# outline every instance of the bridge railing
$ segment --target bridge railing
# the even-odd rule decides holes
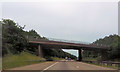
[[[84,44],[97,46],[106,47],[110,47],[108,45],[102,44],[98,44],[86,42],[81,41],[69,40],[61,39],[51,38],[47,38],[51,41],[55,41],[64,42],[74,43],[79,44]]]
[[[52,38],[48,38],[49,40],[54,41],[67,42],[71,43],[84,44],[90,44],[92,43],[80,41],[70,40],[60,39]]]

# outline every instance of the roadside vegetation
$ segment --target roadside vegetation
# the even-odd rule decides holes
[[[37,56],[33,54],[31,54],[27,52],[22,52],[19,54],[14,55],[12,54],[6,55],[3,59],[3,70],[12,68],[17,67],[24,66],[32,64],[40,63],[45,62],[47,61],[47,59],[40,57]],[[54,57],[50,57],[48,61],[55,61],[62,60],[63,58]]]
[[[100,44],[105,45],[109,47],[108,52],[107,50],[105,56],[104,60],[109,61],[120,62],[120,36],[114,34],[114,35],[107,36],[103,38],[99,39],[94,42],[93,43],[93,44],[97,44],[102,45]],[[89,51],[85,50],[83,53],[83,59],[90,60],[94,60],[92,59],[96,60],[100,60],[101,58],[101,53],[97,51]]]
[[[92,43],[95,44],[100,44],[109,46],[108,52],[107,50],[106,53],[104,55],[104,61],[105,61],[120,62],[120,36],[114,34],[114,35],[107,36],[103,38],[99,39]],[[101,55],[100,51],[87,51],[87,50],[83,52],[83,60],[86,61],[103,61],[101,57]],[[117,66],[107,65],[102,64],[98,63],[100,64],[89,63],[92,64],[101,66],[108,67],[118,69],[120,69],[120,65]]]
[[[93,64],[94,65],[106,67],[116,69],[120,69],[120,66],[113,66],[101,64],[89,63],[87,64]],[[87,63],[86,61],[85,63]]]
[[[0,70],[2,70],[2,58],[0,56]]]
[[[32,64],[42,62],[46,60],[48,60],[52,59],[53,61],[56,60],[67,57],[71,57],[72,59],[76,59],[76,57],[70,54],[65,52],[61,49],[52,49],[54,48],[49,49],[43,49],[44,57],[42,58],[38,57],[38,44],[31,44],[27,41],[29,41],[29,37],[31,38],[35,38],[43,40],[49,40],[45,37],[41,37],[36,31],[32,29],[33,30],[26,31],[24,30],[25,26],[26,25],[22,26],[20,26],[17,22],[16,24],[13,20],[7,19],[3,19],[0,23],[2,26],[2,37],[1,36],[0,38],[2,38],[2,52],[3,61],[2,66],[3,64],[3,69],[13,68],[16,67]],[[56,47],[61,47],[62,46],[58,46]],[[56,46],[53,47],[55,48]]]
[[[81,60],[88,61],[97,61],[98,58],[86,57],[85,57]]]
[[[51,56],[51,60],[56,61],[63,60],[64,58],[52,57]]]
[[[20,54],[15,55],[11,54],[7,55],[3,58],[3,70],[10,68],[18,67],[27,65],[32,64],[38,63],[46,61],[46,59],[44,58],[39,57],[35,55],[25,52],[21,52]]]
[[[16,24],[13,20],[7,19],[2,19],[4,20],[0,21],[0,24],[2,24],[2,37],[1,36],[0,38],[2,38],[2,48],[3,62],[3,69],[6,69],[21,66],[27,65],[35,63],[38,63],[45,60],[53,60],[51,61],[62,59],[66,57],[73,58],[71,59],[76,59],[76,56],[70,54],[65,52],[61,49],[54,49],[57,47],[63,47],[61,46],[54,46],[52,49],[52,47],[49,49],[44,49],[47,47],[51,47],[46,45],[42,46],[43,48],[44,57],[42,58],[38,57],[38,45],[36,44],[30,44],[28,39],[29,37],[34,38],[40,39],[43,40],[49,40],[45,37],[43,37],[39,35],[36,31],[32,29],[33,30],[26,31],[24,30],[26,26],[20,26],[17,22]],[[92,44],[106,45],[110,47],[110,49],[106,52],[107,56],[106,56],[105,60],[110,61],[114,61],[118,62],[120,58],[120,36],[116,35],[111,35],[97,40]],[[84,50],[82,56],[83,54],[83,60],[101,60],[101,55],[100,53],[96,51],[92,51]],[[33,61],[30,61],[31,60]]]

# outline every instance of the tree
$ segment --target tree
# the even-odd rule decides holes
[[[100,44],[101,46],[101,44],[107,46],[105,45],[109,46],[109,48],[107,52],[108,58],[109,60],[116,59],[120,58],[119,54],[120,56],[120,36],[119,36],[115,34],[114,35],[110,35],[103,38],[104,39],[101,38],[97,40],[94,42],[92,43],[96,44]],[[93,55],[95,54],[90,53]],[[87,53],[83,54],[86,55],[86,54]]]
[[[27,37],[37,38],[40,39],[45,40],[49,40],[45,37],[42,37],[34,30],[33,29],[29,31],[24,31],[23,29],[25,28],[25,24],[24,27],[22,27],[18,24],[13,21],[13,20],[8,19],[4,19],[1,21],[0,22],[2,25],[2,29],[3,27],[2,32],[3,33],[2,38],[3,44],[2,51],[3,55],[2,53],[3,56],[7,54],[18,54],[22,52],[23,51],[30,52],[28,53],[36,54],[37,56],[38,52],[38,44],[31,44],[28,42],[28,38]],[[60,49],[43,49],[43,50],[45,54],[45,56],[49,56],[49,57],[53,56],[54,58],[54,56],[59,57],[71,56],[72,58],[76,58],[76,57],[67,53],[66,53]],[[59,46],[57,47],[62,47],[60,46]],[[54,47],[56,47],[55,45]]]
[[[24,51],[23,50],[27,45],[27,40],[23,34],[24,30],[23,32],[23,27],[20,26],[11,20],[7,19],[3,19],[2,24],[2,30],[3,36],[2,34],[3,48],[3,53],[11,53],[16,54],[22,52],[20,51]]]

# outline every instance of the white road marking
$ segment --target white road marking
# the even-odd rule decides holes
[[[42,69],[44,70],[40,72],[45,72],[43,71],[47,70],[53,66],[59,62],[57,62],[53,64],[44,69]]]

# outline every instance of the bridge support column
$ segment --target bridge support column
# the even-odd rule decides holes
[[[107,51],[103,51],[102,49],[101,54],[101,60],[104,61],[105,61],[108,56],[106,52]]]
[[[79,54],[78,61],[82,61],[82,56],[81,49],[79,49],[78,52]]]
[[[42,49],[40,45],[38,45],[38,55],[39,57],[43,57],[43,54]]]

